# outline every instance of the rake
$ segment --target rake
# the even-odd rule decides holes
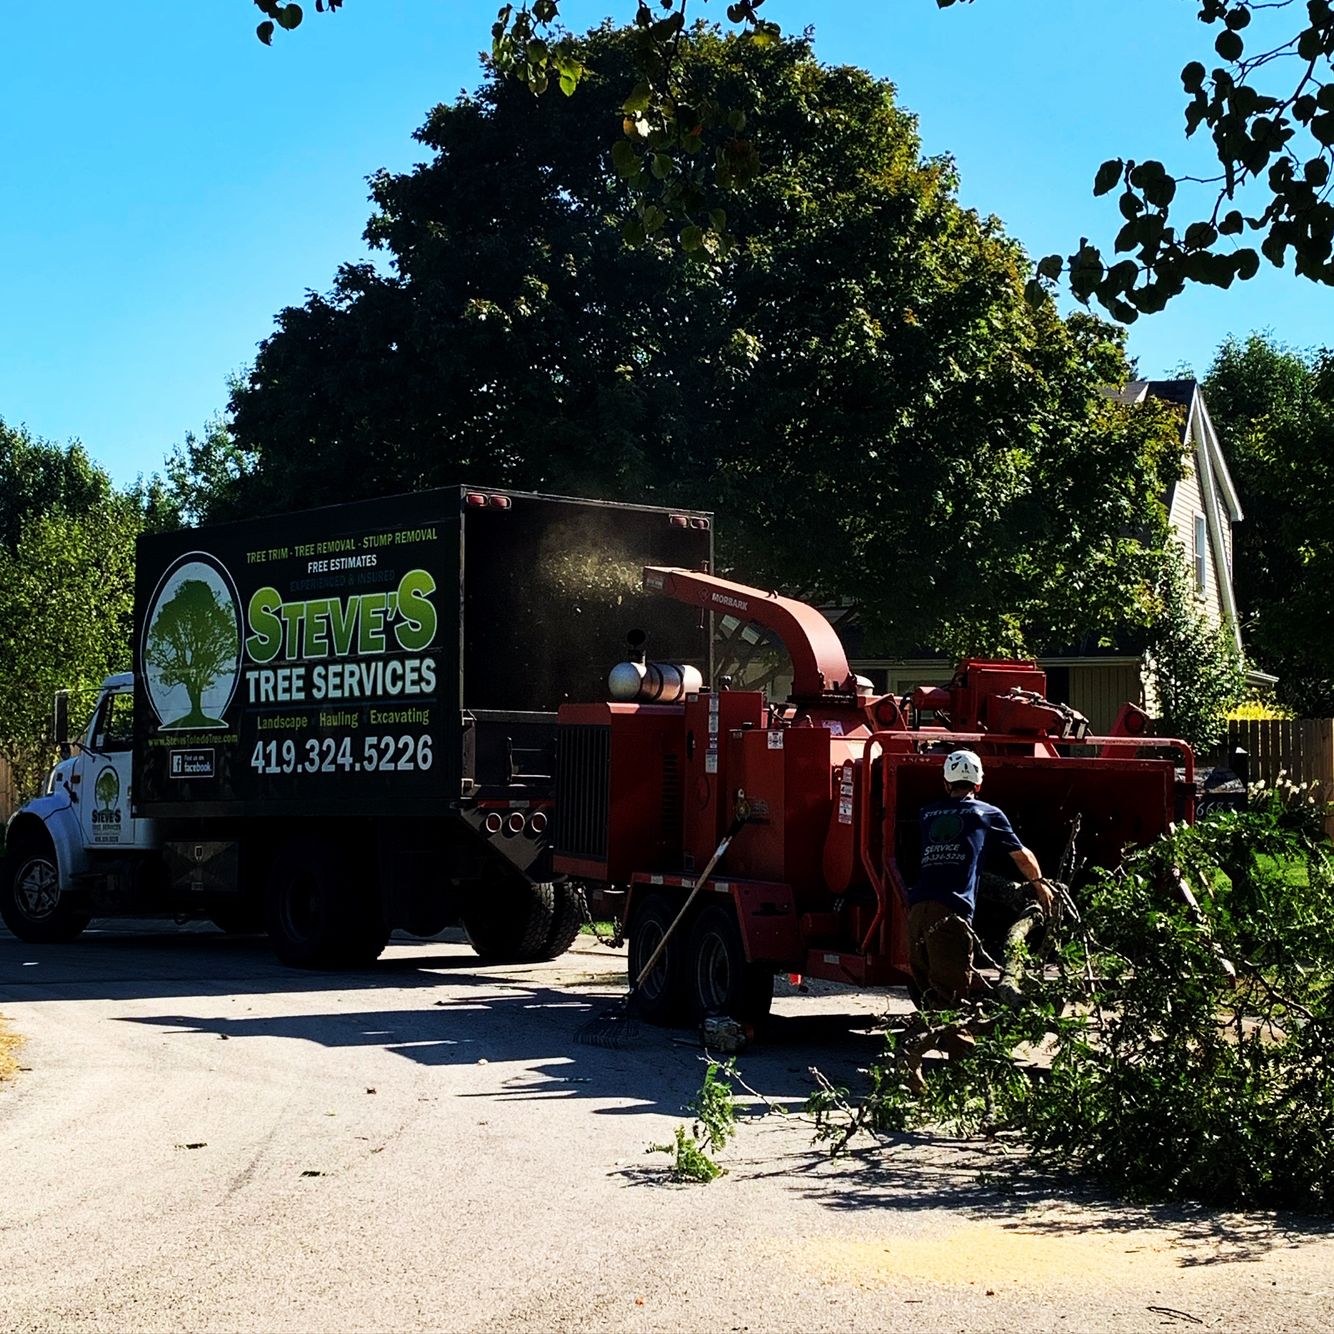
[[[680,910],[668,927],[625,995],[603,1012],[583,1025],[576,1033],[575,1039],[579,1044],[616,1049],[627,1045],[639,1036],[639,1024],[634,1012],[635,1003],[643,983],[655,967],[669,941],[687,916],[693,903],[727,851],[733,839],[746,822],[744,816],[737,816],[691,888]]]

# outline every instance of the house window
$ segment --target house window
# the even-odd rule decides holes
[[[1206,585],[1206,567],[1207,539],[1206,520],[1204,515],[1196,514],[1194,518],[1194,569],[1196,588],[1198,592],[1204,592]]]

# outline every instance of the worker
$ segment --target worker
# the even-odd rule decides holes
[[[977,798],[984,777],[980,756],[963,748],[946,757],[943,774],[947,795],[923,807],[920,816],[922,854],[919,874],[908,895],[909,963],[926,1008],[955,1007],[969,995],[973,982],[973,921],[978,881],[985,851],[994,846],[1008,852],[1022,876],[1031,886],[1039,906],[1049,917],[1055,897],[1033,853],[1020,842],[1003,811]]]

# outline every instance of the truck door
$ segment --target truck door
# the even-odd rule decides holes
[[[79,815],[85,846],[89,848],[129,848],[141,843],[139,826],[145,823],[131,819],[131,774],[134,696],[130,690],[117,690],[103,695],[85,739],[86,745],[79,759]]]

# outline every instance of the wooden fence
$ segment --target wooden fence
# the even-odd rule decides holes
[[[1233,721],[1228,724],[1228,751],[1240,747],[1249,752],[1249,777],[1252,782],[1262,779],[1272,784],[1281,772],[1293,783],[1309,783],[1321,801],[1334,803],[1334,719],[1302,720]],[[1334,838],[1334,815],[1326,823],[1327,832]]]

